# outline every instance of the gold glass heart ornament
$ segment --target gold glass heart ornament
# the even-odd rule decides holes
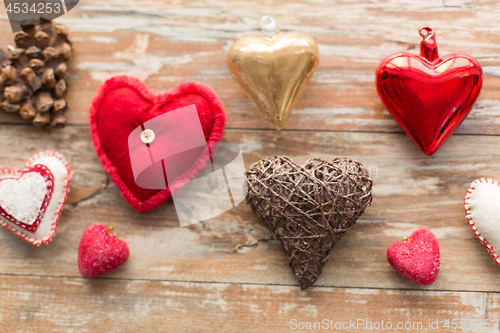
[[[319,63],[319,53],[317,45],[313,38],[307,33],[293,31],[270,36],[246,36],[236,41],[229,52],[227,60],[229,70],[232,76],[241,86],[264,113],[275,130],[280,130],[284,127],[292,111],[304,88],[312,77]],[[275,20],[271,19],[271,27]]]

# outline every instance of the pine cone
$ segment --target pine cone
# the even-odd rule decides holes
[[[10,64],[3,58],[6,52],[0,51],[1,78],[0,91],[2,91],[1,106],[5,111],[11,113],[18,112],[23,119],[32,120],[33,126],[43,126],[48,124],[52,127],[61,128],[66,126],[66,120],[63,113],[67,110],[67,104],[64,98],[68,86],[66,78],[70,71],[67,64],[73,53],[72,45],[68,36],[69,30],[64,25],[41,19],[41,25],[36,26],[28,21],[24,21],[20,24],[24,31],[16,33],[15,38],[16,47],[8,46]]]

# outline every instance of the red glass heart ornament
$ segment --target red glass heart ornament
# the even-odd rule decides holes
[[[478,61],[469,55],[457,53],[439,58],[434,29],[425,25],[418,30],[422,38],[420,56],[405,52],[391,55],[383,60],[376,71],[376,84],[379,95],[388,111],[425,154],[432,155],[460,125],[472,109],[481,89],[482,83],[482,69]]]

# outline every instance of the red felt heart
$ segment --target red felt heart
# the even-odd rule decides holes
[[[207,142],[219,142],[222,137],[226,119],[224,107],[215,92],[208,86],[202,83],[190,82],[182,83],[163,95],[155,95],[144,82],[129,76],[117,76],[106,81],[98,89],[90,109],[90,127],[93,141],[98,157],[127,202],[138,211],[149,211],[165,203],[171,196],[171,190],[167,185],[165,189],[157,190],[145,189],[138,186],[135,181],[131,164],[128,143],[129,135],[139,126],[143,125],[147,121],[160,115],[191,105],[195,105],[201,124],[205,138]],[[176,179],[181,185],[193,177],[193,170],[189,170],[189,165],[194,166],[202,157],[192,155],[187,157],[184,155],[182,159],[164,159],[165,169],[170,170],[187,170]],[[203,164],[194,171],[201,171]]]
[[[376,81],[378,93],[389,112],[424,153],[429,155],[433,154],[458,127],[470,112],[480,92],[482,84],[482,68],[474,58],[465,54],[452,54],[440,59],[437,52],[434,31],[428,27],[421,27],[420,33],[424,39],[421,45],[421,55],[417,56],[409,53],[400,53],[392,55],[383,60],[378,68]]]
[[[404,241],[396,242],[390,245],[386,252],[386,256],[391,266],[404,277],[416,283],[423,285],[431,285],[436,279],[438,275],[440,264],[440,255],[438,242],[436,236],[428,229],[423,228],[414,232]]]
[[[85,277],[97,277],[112,272],[122,265],[128,259],[129,253],[129,249],[127,243],[123,240],[116,238],[116,235],[103,224],[96,223],[87,227],[83,234],[79,245],[78,256],[78,262],[80,273]]]

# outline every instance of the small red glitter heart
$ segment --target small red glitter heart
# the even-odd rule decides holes
[[[97,277],[112,272],[122,265],[128,259],[129,253],[129,249],[127,244],[124,240],[118,239],[114,233],[103,224],[95,223],[86,228],[83,234],[79,245],[78,256],[78,264],[80,272],[84,277]]]
[[[438,242],[436,236],[428,229],[423,228],[414,232],[404,241],[396,242],[390,245],[386,252],[386,256],[391,266],[403,276],[413,282],[423,285],[431,285],[436,279],[438,275],[440,266],[440,255]]]

